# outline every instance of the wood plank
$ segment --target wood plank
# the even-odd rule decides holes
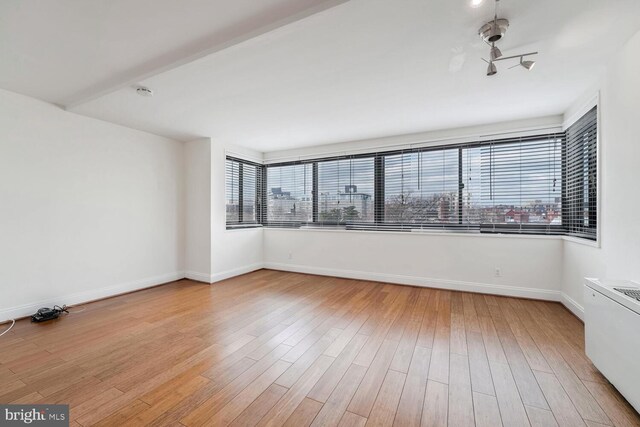
[[[298,406],[284,424],[285,427],[307,427],[311,424],[324,404],[308,398],[305,398]]]
[[[624,399],[614,387],[609,384],[604,384],[597,382],[587,381],[583,381],[586,387],[616,426],[640,426],[640,418],[631,405],[627,402]]]
[[[469,332],[467,336],[469,355],[470,373],[473,391],[488,395],[495,396],[495,392],[489,364],[486,353],[482,336],[480,333],[474,332]]]
[[[290,367],[289,363],[280,360],[275,363],[245,388],[223,407],[210,418],[206,422],[207,425],[229,425],[233,420],[265,391],[272,385],[277,378]]]
[[[344,350],[307,395],[311,398],[320,402],[326,402],[334,389],[343,377],[350,367],[357,354],[362,348],[369,336],[358,334],[351,341]]]
[[[397,371],[389,370],[379,392],[367,421],[367,426],[377,426],[381,427],[388,426],[392,426],[394,421],[398,405],[406,377],[406,374]]]
[[[255,426],[260,420],[282,397],[286,393],[288,389],[284,387],[272,384],[237,417],[230,425],[235,427],[246,426]]]
[[[276,404],[262,419],[258,425],[261,426],[280,426],[288,419],[310,390],[329,367],[334,360],[333,358],[322,355],[316,361],[294,385]]]
[[[356,364],[352,364],[326,401],[323,407],[318,414],[312,425],[316,427],[335,426],[339,424],[352,398],[365,375],[367,368]]]
[[[22,320],[0,342],[0,402],[69,403],[72,425],[179,425],[181,421],[194,425],[231,425],[240,426],[297,424],[338,425],[390,424],[398,426],[436,425],[499,425],[498,413],[504,425],[615,425],[640,427],[640,416],[602,376],[584,354],[584,326],[558,303],[537,301],[266,270],[262,270],[208,286],[185,280],[87,304],[85,310],[39,326]],[[387,398],[391,389],[398,392]]]
[[[475,426],[473,402],[469,369],[468,357],[462,355],[451,353],[449,389],[449,404],[448,402],[449,413],[448,417],[450,425],[461,426]]]
[[[502,420],[505,426],[530,426],[528,418],[510,369],[507,364],[499,363],[490,363],[491,371]]]
[[[385,340],[379,351],[358,388],[348,408],[349,411],[367,418],[372,408],[379,390],[383,382],[397,347],[398,341],[391,341]]]
[[[422,417],[421,422],[421,427],[440,427],[447,426],[448,408],[448,385],[429,380],[427,384]]]
[[[557,421],[550,410],[546,410],[534,407],[530,407],[526,406],[525,408],[529,418],[532,427],[558,427]]]
[[[367,419],[356,414],[350,413],[351,412],[346,412],[343,417],[338,427],[362,427],[366,425]]]
[[[395,420],[393,425],[400,426],[419,426],[421,421],[428,376],[430,361],[431,349],[423,347],[416,346],[400,400]]]
[[[502,426],[502,420],[501,418],[497,400],[495,397],[476,392],[473,392],[473,403],[476,427],[497,427]]]
[[[560,426],[585,426],[584,422],[571,400],[556,377],[552,374],[541,372],[535,372],[535,375],[547,399],[555,418]]]
[[[438,312],[437,322],[432,349],[429,375],[429,379],[435,381],[447,384],[449,379],[450,329],[450,313],[447,309]]]

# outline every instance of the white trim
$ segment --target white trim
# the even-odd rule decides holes
[[[498,233],[485,233],[457,231],[440,231],[418,230],[409,232],[377,230],[349,230],[341,228],[321,227],[302,227],[298,228],[276,227],[265,226],[261,229],[265,232],[277,231],[290,232],[310,232],[333,233],[345,233],[368,234],[391,235],[414,236],[431,236],[435,237],[442,236],[463,238],[465,237],[480,238],[503,239],[523,239],[546,240],[563,240],[563,235],[536,235],[532,234]]]
[[[246,266],[233,269],[210,275],[210,283],[214,283],[230,278],[255,271],[264,268],[264,264],[260,262]]]
[[[596,120],[597,124],[596,145],[596,163],[597,167],[596,174],[597,198],[596,202],[597,214],[597,228],[596,241],[582,242],[581,239],[569,238],[564,239],[576,243],[580,243],[599,248],[601,247],[602,225],[602,193],[603,189],[602,182],[602,146],[602,110],[600,104],[600,91],[596,90],[592,96],[585,101],[576,105],[580,105],[575,110],[569,111],[570,115],[565,114],[565,118],[563,124],[563,130],[565,131],[578,120],[594,107],[597,107],[597,116]]]
[[[196,281],[206,283],[210,283],[211,278],[210,274],[193,271],[185,271],[185,278]]]
[[[601,246],[598,240],[595,241],[583,238],[576,237],[572,236],[562,236],[563,240],[572,243],[579,244],[587,246],[596,248],[600,248]]]
[[[569,310],[581,320],[584,321],[584,308],[573,299],[567,294],[561,291],[561,298],[560,302]]]
[[[368,154],[377,151],[385,151],[435,146],[441,146],[487,140],[503,137],[529,136],[563,131],[563,116],[548,116],[530,119],[492,124],[440,130],[362,140],[349,141],[285,150],[272,151],[263,153],[264,159],[263,163],[267,164],[283,162],[308,160],[343,155]]]
[[[583,103],[574,111],[567,118],[566,114],[562,125],[563,131],[567,131],[566,130],[594,107],[599,107],[600,94],[597,90],[592,97],[589,98]]]
[[[183,271],[176,272],[123,283],[115,285],[61,296],[46,300],[42,300],[0,310],[0,322],[12,319],[28,316],[34,313],[39,308],[65,304],[69,306],[76,305],[143,289],[183,279],[185,275]]]
[[[264,164],[262,157],[256,154],[251,154],[246,152],[234,151],[230,149],[225,149],[224,151],[225,157],[225,161],[227,156],[259,164]]]
[[[398,284],[470,292],[516,297],[555,301],[561,301],[560,291],[501,285],[443,279],[439,279],[411,276],[348,270],[342,270],[290,264],[266,262],[264,268],[276,270],[318,275]]]

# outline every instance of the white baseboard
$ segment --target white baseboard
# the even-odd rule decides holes
[[[554,301],[559,301],[579,318],[583,319],[584,308],[566,294],[559,291],[513,286],[428,278],[413,276],[366,272],[351,270],[344,270],[289,264],[268,262],[254,264],[210,275],[193,271],[177,272],[102,288],[58,297],[53,300],[45,300],[0,310],[0,322],[31,315],[40,307],[66,304],[70,305],[79,304],[91,301],[151,287],[161,284],[186,278],[206,283],[213,283],[264,268],[276,270],[319,275],[390,283],[471,292]]]
[[[210,279],[210,283],[218,282],[229,278],[248,273],[264,268],[264,264],[260,262],[261,263],[257,263],[242,267],[225,271],[218,273],[212,274]]]
[[[341,270],[289,264],[266,262],[263,267],[269,269],[319,275],[383,282],[398,284],[454,290],[498,295],[554,301],[561,301],[560,291],[492,284],[441,279],[426,278],[422,277],[347,270]]]
[[[567,294],[562,292],[561,295],[561,303],[569,310],[581,320],[584,321],[584,307],[579,304]]]
[[[178,280],[185,278],[184,272],[180,271],[124,283],[112,286],[59,296],[52,299],[39,301],[18,306],[2,309],[0,311],[0,322],[27,316],[31,315],[38,309],[42,307],[51,307],[54,305],[75,305],[88,302],[129,292],[143,289]]]
[[[210,274],[202,273],[194,271],[185,271],[185,278],[196,281],[201,282],[207,283],[211,283],[211,276]]]

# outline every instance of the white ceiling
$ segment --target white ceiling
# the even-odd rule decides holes
[[[501,14],[512,22],[501,48],[505,55],[540,50],[535,70],[507,69],[508,63],[498,63],[499,75],[485,77],[487,48],[477,36],[478,27],[493,16],[493,3],[488,0],[479,8],[471,8],[468,0],[352,0],[301,19],[300,13],[321,2],[309,0],[213,1],[190,1],[186,11],[173,1],[62,1],[76,8],[65,14],[49,2],[9,0],[1,4],[0,55],[10,60],[0,62],[0,86],[57,103],[72,104],[71,111],[183,140],[207,135],[219,141],[267,151],[559,114],[595,83],[611,55],[640,28],[640,0],[501,0]],[[248,40],[189,62],[186,58],[244,34]],[[134,80],[155,90],[154,98],[138,97],[131,83],[133,76],[150,76]],[[288,25],[256,36],[251,31],[298,14]],[[49,30],[29,35],[29,30],[41,25]]]
[[[62,105],[78,102],[118,86],[132,78],[155,73],[211,49],[299,15],[315,7],[329,6],[347,0],[86,0],[1,0],[0,8],[0,87]]]

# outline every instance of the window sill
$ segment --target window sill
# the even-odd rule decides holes
[[[449,231],[441,230],[436,231],[428,230],[397,231],[375,230],[347,230],[343,228],[333,227],[302,227],[298,228],[274,227],[264,226],[265,231],[277,230],[281,231],[302,232],[347,233],[387,235],[420,236],[442,236],[468,238],[517,239],[559,240],[566,238],[566,236],[558,235],[541,235],[527,234],[505,233],[481,233],[478,231],[457,231],[453,230]]]
[[[227,225],[226,228],[227,231],[242,230],[259,228],[263,228],[263,225],[259,224],[248,224],[244,225],[240,224],[242,225]]]
[[[572,236],[562,236],[563,240],[569,242],[578,244],[595,248],[600,248],[601,246],[599,239],[595,241],[583,238],[576,237]]]

